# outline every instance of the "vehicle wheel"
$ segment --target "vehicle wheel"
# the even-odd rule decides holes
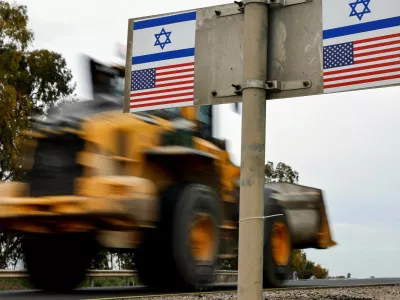
[[[180,184],[170,187],[163,195],[161,201],[161,218],[157,230],[146,237],[137,258],[139,276],[156,288],[179,290],[190,290],[197,289],[211,282],[213,277],[213,273],[216,266],[219,247],[219,228],[221,221],[220,203],[217,196],[212,189],[200,184]]]
[[[24,238],[22,245],[28,272],[30,276],[30,280],[36,288],[52,292],[65,292],[76,288],[83,280],[96,248],[96,244],[92,236],[76,234],[48,235],[37,235]]]
[[[264,226],[264,243],[263,278],[263,284],[264,288],[278,287],[282,285],[288,272],[290,271],[290,265],[292,253],[292,249],[291,236],[287,219],[284,208],[278,204],[276,200],[269,198],[271,190],[266,189],[264,194],[265,198],[264,211],[264,216],[279,214],[283,214],[283,215],[265,219]]]

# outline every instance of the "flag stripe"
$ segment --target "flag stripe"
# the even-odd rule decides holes
[[[195,99],[192,97],[190,98],[178,99],[166,101],[152,103],[152,105],[151,105],[147,103],[132,105],[131,104],[130,108],[134,108],[149,107],[157,105],[165,105],[178,103],[189,102],[189,101],[191,102]]]
[[[171,97],[164,99],[158,100],[154,100],[150,101],[150,102],[145,99],[140,99],[140,101],[137,101],[133,103],[130,104],[132,105],[137,105],[144,104],[148,103],[150,105],[154,105],[160,102],[175,100],[187,99],[189,97],[187,96],[171,96]]]
[[[159,75],[161,74],[157,72],[157,78],[158,80],[162,80],[166,81],[167,80],[171,80],[170,78],[176,77],[179,76],[192,76],[193,78],[193,71],[190,72],[190,71],[185,70],[181,72],[176,72],[169,74],[164,75],[166,74]]]
[[[351,68],[343,70],[339,70],[333,71],[324,72],[324,76],[334,75],[343,73],[347,73],[352,72],[366,70],[371,69],[384,67],[397,65],[398,64],[400,63],[399,61],[389,61],[391,62],[377,64],[361,66],[362,67]]]
[[[338,37],[343,36],[365,32],[373,31],[381,29],[393,27],[400,26],[400,17],[394,17],[392,18],[383,19],[375,21],[367,22],[360,24],[346,26],[332,29],[328,29],[323,31],[323,38],[324,40]]]
[[[145,55],[139,56],[133,56],[132,59],[132,65],[142,64],[144,63],[153,62],[172,59],[184,57],[194,56],[195,52],[195,48],[188,48],[186,49],[185,49],[170,51],[159,53]]]
[[[149,95],[156,94],[160,93],[160,90],[156,90],[154,91],[150,91],[146,92],[136,93],[134,95],[135,97],[139,97]],[[182,91],[183,87],[178,87],[180,88],[163,89],[161,90],[163,94],[164,93],[168,93],[178,91]],[[187,86],[188,89],[193,89],[194,85],[189,85],[191,86]]]
[[[157,97],[142,96],[140,97],[135,97],[134,101],[130,101],[130,103],[135,103],[152,101],[161,100],[165,100],[178,97],[187,97],[189,93],[189,95],[193,95],[194,88],[193,87],[189,87],[181,90],[181,93],[174,92],[166,93],[161,94],[164,96],[156,96],[160,98],[155,99],[153,99]]]
[[[355,61],[355,64],[361,64],[370,62],[374,62],[382,60],[386,60],[390,59],[399,58],[400,56],[400,54],[393,54],[395,55],[381,56],[375,57],[367,59],[359,60]]]
[[[189,66],[194,66],[194,62],[188,62],[190,63],[185,63],[170,65],[163,66],[157,67],[157,70],[161,70],[177,68]]]
[[[378,71],[369,72],[361,73],[355,73],[357,74],[343,76],[330,78],[324,79],[324,82],[329,82],[341,80],[351,79],[361,77],[365,77],[369,76],[378,75],[389,73],[400,72],[400,68],[393,68],[391,69],[386,69]]]
[[[373,42],[388,39],[398,37],[400,37],[400,33],[397,33],[393,34],[381,36],[374,37],[360,40],[354,42],[354,44],[358,45],[359,44]]]
[[[388,46],[398,44],[400,44],[400,40],[395,40],[391,41],[377,44],[372,44],[364,46],[356,47],[354,47],[354,50],[357,51],[364,50],[372,48]],[[354,43],[355,45],[357,44],[355,43]]]
[[[194,80],[188,80],[184,81],[177,81],[179,82],[173,81],[169,83],[158,84],[155,86],[159,88],[164,87],[169,87],[179,84],[183,84],[181,85],[187,84],[191,84],[193,83],[194,85]]]
[[[325,75],[324,80],[327,79],[338,78],[342,76],[349,76],[357,74],[361,74],[360,75],[367,73],[380,71],[387,70],[392,70],[400,67],[400,64],[396,64],[396,65],[390,67],[376,68],[367,70],[363,72],[359,71],[346,73],[336,75],[326,76]],[[342,80],[338,80],[336,81],[340,81]],[[370,77],[369,75],[368,77]]]
[[[193,92],[188,92],[184,93],[175,93],[171,95],[163,95],[151,97],[146,97],[145,100],[147,101],[158,100],[162,99],[171,98],[171,96],[177,97],[180,96],[193,96]],[[135,102],[139,101],[138,99],[134,98],[135,99],[131,99],[131,102]],[[183,88],[180,90],[184,90],[187,88]],[[141,100],[143,100],[142,98]]]
[[[380,50],[385,50],[388,52],[385,54],[390,54],[391,49],[395,47],[393,45],[389,45],[389,46],[376,47],[368,49],[358,50],[354,52],[358,54],[361,53],[365,53],[377,50],[379,49]],[[396,45],[396,47],[400,46],[400,45]]]
[[[355,54],[354,55],[355,58],[360,57],[368,56],[373,55],[380,54],[388,52],[400,51],[400,47],[394,47],[396,48],[385,49],[377,50],[368,52],[364,52]]]
[[[184,102],[180,102],[164,105],[161,104],[161,105],[154,104],[154,105],[142,107],[138,108],[138,107],[131,108],[130,112],[138,112],[152,110],[156,110],[175,107],[180,107],[193,105],[193,100],[189,101]]]
[[[158,79],[157,78],[156,83],[161,82],[167,81],[170,80],[183,79],[193,77],[193,73],[191,74],[178,76],[174,76],[163,78]]]
[[[324,86],[325,89],[341,87],[346,86],[355,85],[359,84],[370,83],[374,82],[381,81],[396,79],[400,79],[400,74],[396,74],[396,75],[387,76],[383,77],[379,77],[361,80],[348,82],[339,83],[335,84],[327,85]]]
[[[190,68],[188,69],[182,69],[170,71],[164,72],[160,72],[156,74],[160,76],[174,74],[179,73],[192,72],[192,73],[194,72],[194,68]]]
[[[151,19],[143,20],[139,20],[134,22],[134,30],[138,30],[148,28],[165,25],[189,21],[193,21],[196,20],[196,11],[192,12],[185,13],[169,16],[162,17]]]

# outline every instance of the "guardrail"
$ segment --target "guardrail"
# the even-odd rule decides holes
[[[139,276],[135,270],[87,270],[86,277],[90,279],[90,286],[93,287],[93,282],[94,278],[120,277],[126,277],[126,286],[130,285],[129,284],[129,278],[134,278]],[[0,278],[27,278],[30,276],[26,270],[0,270]],[[222,270],[218,270],[214,272],[214,276],[237,276],[237,271]]]

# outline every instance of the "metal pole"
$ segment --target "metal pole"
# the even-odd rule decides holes
[[[264,211],[263,199],[264,183],[266,106],[266,97],[265,82],[267,78],[267,40],[268,18],[268,6],[266,1],[257,0],[244,1],[244,83],[242,111],[241,172],[239,238],[238,283],[238,300],[261,300],[263,291],[263,260],[264,222],[262,218]]]

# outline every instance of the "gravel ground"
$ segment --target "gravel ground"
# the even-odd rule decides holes
[[[264,299],[273,300],[379,300],[400,300],[400,285],[396,285],[394,286],[368,287],[350,287],[342,288],[306,289],[286,290],[272,291],[264,292]],[[205,299],[216,300],[232,300],[237,299],[236,293],[219,293],[217,294],[200,294],[176,296],[166,296],[138,298],[133,298],[136,300],[142,299],[144,300],[155,299],[172,300],[201,300]],[[125,298],[124,300],[129,300]]]

